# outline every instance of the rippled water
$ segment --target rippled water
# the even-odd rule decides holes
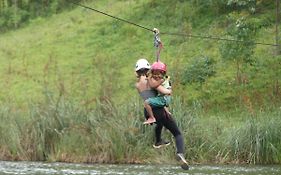
[[[113,175],[172,175],[178,174],[179,175],[218,175],[216,174],[225,175],[281,175],[281,166],[202,166],[204,165],[191,166],[190,171],[182,170],[179,166],[173,165],[119,165],[97,164],[82,164],[60,163],[53,163],[31,162],[16,162],[0,161],[0,175],[12,174],[33,175],[98,175],[102,174]]]

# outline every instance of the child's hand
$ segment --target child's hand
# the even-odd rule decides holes
[[[171,113],[166,106],[164,108],[166,112],[170,115],[173,115]]]

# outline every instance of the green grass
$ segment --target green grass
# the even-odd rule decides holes
[[[173,163],[175,150],[174,139],[168,131],[163,130],[163,137],[172,141],[172,146],[160,150],[156,150],[152,147],[154,130],[152,126],[146,126],[142,124],[143,119],[142,112],[142,105],[138,103],[132,103],[140,100],[130,99],[131,103],[120,106],[110,102],[100,102],[99,108],[87,109],[74,102],[68,101],[62,97],[59,99],[48,99],[46,103],[39,105],[31,104],[27,113],[14,109],[0,108],[1,113],[0,118],[2,122],[0,126],[1,136],[1,151],[0,158],[11,160],[29,160],[104,163],[159,163],[168,162]],[[279,164],[281,160],[280,143],[279,135],[281,130],[280,110],[269,112],[261,112],[253,116],[247,112],[229,116],[223,113],[207,116],[197,110],[186,110],[186,106],[182,104],[182,99],[176,98],[173,104],[172,109],[175,118],[183,134],[185,142],[186,156],[191,163],[239,163],[262,164]]]
[[[134,86],[135,79],[134,66],[137,59],[145,56],[152,63],[155,59],[155,48],[153,48],[153,33],[141,29],[82,8],[78,7],[46,18],[37,18],[21,29],[0,34],[0,89],[1,113],[0,134],[0,158],[12,160],[37,160],[83,162],[141,163],[170,161],[174,155],[174,147],[157,151],[151,148],[153,141],[153,127],[142,126],[142,106]],[[258,46],[255,50],[256,63],[244,70],[250,82],[243,86],[237,86],[235,79],[235,64],[222,61],[218,48],[220,42],[209,40],[160,35],[165,46],[160,59],[168,64],[168,73],[172,76],[174,98],[172,110],[185,138],[186,146],[186,155],[190,161],[204,163],[280,163],[280,143],[278,137],[281,125],[279,117],[280,113],[280,57],[273,56],[273,48],[266,46]],[[87,5],[150,28],[156,27],[163,31],[204,35],[223,36],[227,22],[225,14],[216,14],[209,12],[196,17],[200,12],[190,6],[190,2],[171,2],[144,0],[142,1],[96,1]],[[206,83],[182,85],[180,82],[183,72],[192,59],[207,56],[216,62],[216,75],[208,78]],[[269,25],[259,31],[257,40],[272,44],[274,29],[273,25]],[[172,136],[165,131],[165,136],[172,140]],[[259,14],[266,20],[267,14]]]
[[[5,82],[0,85],[1,90],[0,99],[5,102],[11,103],[24,108],[30,102],[41,102],[45,91],[47,90],[58,96],[61,93],[82,103],[92,104],[93,99],[109,97],[116,102],[124,103],[126,99],[136,93],[133,87],[134,77],[133,69],[137,58],[146,57],[152,63],[155,59],[155,48],[153,48],[153,33],[80,7],[76,7],[72,10],[57,14],[47,18],[38,18],[33,20],[26,27],[0,35],[0,62],[1,82]],[[169,72],[172,76],[175,86],[174,95],[187,97],[189,103],[195,100],[202,101],[205,106],[230,105],[229,99],[238,99],[236,89],[232,91],[235,75],[235,65],[222,61],[218,50],[220,42],[212,40],[161,35],[164,45],[164,49],[161,55],[161,60],[167,63]],[[115,2],[107,1],[98,1],[94,3],[85,3],[87,5],[150,28],[157,27],[162,31],[197,34],[203,35],[224,36],[225,26],[220,24],[225,21],[225,14],[215,14],[214,11],[203,14],[195,8],[191,8],[190,2],[179,2],[175,3],[150,1],[142,1]],[[216,75],[208,79],[199,90],[197,85],[183,85],[179,83],[186,66],[191,59],[206,56],[216,61]],[[278,79],[278,74],[267,71],[272,69],[272,65],[255,67],[246,73],[256,92],[267,96],[270,91],[263,79]],[[267,46],[258,46],[255,55],[258,64],[262,65],[265,57],[274,64],[278,63],[271,53],[273,49]],[[258,40],[269,43],[273,42],[273,26],[269,25],[260,31]],[[243,89],[251,96],[255,96],[251,93],[252,89]],[[258,76],[251,75],[258,75],[261,70],[267,72]],[[266,19],[266,13],[259,16]],[[193,19],[198,16],[195,25]],[[237,105],[242,101],[237,100]],[[278,66],[273,70],[279,70]],[[278,99],[281,94],[277,94]]]

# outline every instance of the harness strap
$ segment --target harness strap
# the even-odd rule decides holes
[[[160,31],[156,28],[153,29],[154,35],[154,48],[155,46],[157,50],[156,51],[156,61],[158,62],[160,59],[160,54],[161,50],[163,47],[159,34],[160,34]]]

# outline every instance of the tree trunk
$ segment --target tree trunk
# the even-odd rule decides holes
[[[236,76],[237,84],[240,85],[241,85],[241,79],[240,66],[239,60],[237,58],[236,63],[237,69]]]
[[[279,25],[279,19],[280,21],[279,16],[279,11],[280,5],[279,0],[276,0],[276,24],[275,29],[276,37],[275,35],[276,41],[276,45],[279,45],[277,46],[276,47],[276,55],[280,55],[280,48],[279,43],[280,45],[279,40],[279,27],[278,29]]]
[[[11,0],[7,0],[6,3],[7,1],[7,6],[10,7],[13,5],[13,1]]]
[[[18,28],[18,19],[17,21],[18,16],[17,18],[18,12],[18,0],[14,0],[14,7],[15,5],[14,10],[14,20],[15,18],[14,23],[14,27],[17,28]]]
[[[18,3],[18,8],[21,9],[23,8],[23,4],[22,0],[16,0],[18,1],[17,5]]]
[[[4,1],[0,1],[0,15],[2,11],[4,6],[2,5],[4,5]]]

